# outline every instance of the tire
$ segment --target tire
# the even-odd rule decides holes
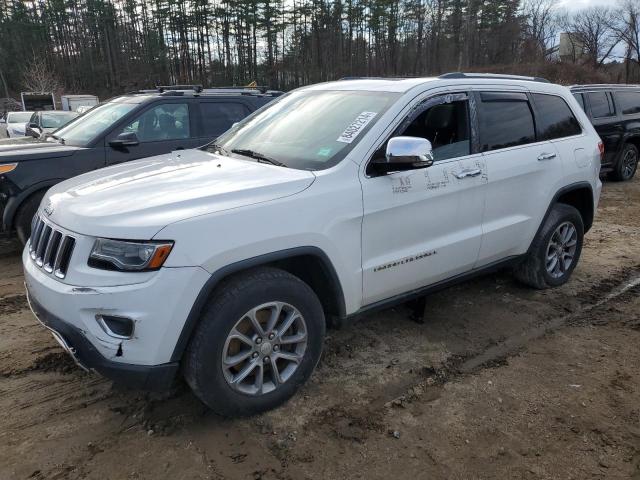
[[[560,286],[568,281],[579,260],[583,243],[584,227],[582,218],[578,210],[569,205],[559,203],[554,206],[533,241],[526,258],[514,271],[515,277],[524,284],[537,289],[543,289]],[[568,258],[569,253],[573,256],[569,265],[556,259],[556,264],[547,254],[559,252],[558,248],[563,248],[562,252],[567,253],[562,258]],[[568,240],[565,247],[560,247],[563,242],[560,238],[560,232],[570,233],[570,228],[563,230],[567,225],[575,229],[575,236]],[[549,267],[554,267],[550,272]]]
[[[639,153],[638,148],[633,144],[627,142],[624,146],[619,159],[614,169],[610,175],[611,179],[617,181],[627,181],[633,178],[637,169],[639,157]]]
[[[14,222],[16,233],[23,246],[26,244],[31,234],[31,224],[34,216],[37,211],[45,192],[44,191],[33,194],[24,201],[17,211]]]
[[[196,396],[213,411],[224,416],[249,416],[277,407],[289,399],[308,379],[320,359],[326,326],[323,310],[319,300],[311,288],[300,279],[282,270],[268,267],[263,267],[237,275],[216,290],[204,309],[199,322],[189,344],[183,360],[183,372],[185,379]],[[256,315],[263,329],[268,330],[269,321],[266,317],[277,311],[276,302],[282,309],[274,330],[279,326],[285,330],[272,340],[267,331],[258,345],[258,335],[249,315],[256,307],[263,306]],[[247,351],[253,352],[239,366],[229,367],[223,364],[223,357],[229,361],[245,355]],[[304,350],[301,344],[278,344],[280,336],[288,341],[295,338],[301,338],[306,334]],[[271,361],[280,365],[275,369],[282,377],[277,387]],[[245,379],[232,385],[251,364],[253,369]],[[297,362],[282,359],[280,355],[299,355],[301,359]],[[242,331],[244,342],[229,336],[232,331]],[[260,392],[256,390],[260,384],[258,372],[262,372],[263,382]],[[296,319],[290,328],[285,327],[288,318]],[[243,343],[249,338],[253,343]],[[298,312],[302,320],[294,312]]]

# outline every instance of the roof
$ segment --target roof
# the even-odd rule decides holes
[[[417,86],[428,84],[439,85],[499,84],[512,85],[522,82],[534,82],[538,85],[553,85],[545,79],[537,77],[531,77],[512,75],[454,72],[435,77],[409,78],[353,77],[349,77],[336,81],[313,85],[306,88],[313,90],[352,90],[398,92],[406,92]]]

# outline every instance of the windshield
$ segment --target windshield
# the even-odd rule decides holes
[[[227,155],[232,153],[297,169],[319,170],[331,167],[341,161],[400,94],[385,92],[339,91],[301,91],[291,93],[256,113],[234,127],[206,148],[211,151],[219,151]]]
[[[42,113],[42,128],[58,128],[66,124],[78,115],[76,113],[68,112],[58,112],[54,113]]]
[[[139,105],[135,103],[129,103],[109,102],[94,108],[74,121],[55,132],[56,137],[63,140],[65,144],[79,146],[84,146],[97,136],[103,133],[123,117]]]
[[[8,114],[7,118],[7,122],[10,123],[25,123],[29,121],[32,115],[32,112],[12,112]]]

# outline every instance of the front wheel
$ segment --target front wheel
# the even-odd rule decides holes
[[[578,210],[567,204],[555,204],[533,241],[525,260],[515,269],[515,276],[521,282],[534,288],[541,289],[559,286],[568,281],[579,260],[583,243],[584,227],[582,218]]]
[[[206,307],[186,352],[184,364],[184,376],[194,393],[215,412],[227,416],[246,416],[274,408],[289,399],[309,377],[320,358],[325,330],[325,319],[321,304],[312,289],[297,277],[276,268],[261,268],[235,276],[216,291]]]

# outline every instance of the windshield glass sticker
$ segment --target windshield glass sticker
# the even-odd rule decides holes
[[[339,142],[346,143],[350,143],[357,137],[360,132],[377,114],[376,112],[361,112],[356,118],[349,126],[345,129],[337,140]]]
[[[332,150],[330,147],[325,147],[320,149],[319,149],[317,153],[316,154],[317,156],[326,157],[330,157]]]

